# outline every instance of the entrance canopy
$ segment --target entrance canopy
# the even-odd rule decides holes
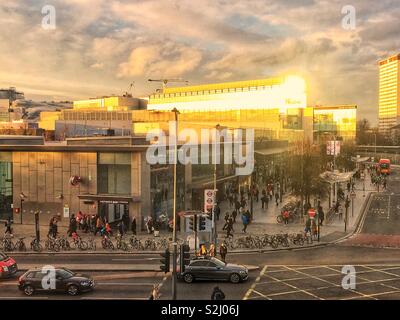
[[[354,172],[346,172],[344,173],[327,171],[323,173],[320,176],[322,179],[329,183],[335,183],[346,182],[350,180],[354,174]]]
[[[115,195],[106,194],[108,195],[99,194],[101,195],[87,194],[80,194],[82,195],[78,195],[78,198],[82,200],[103,201],[107,201],[114,202],[112,201],[119,202],[141,202],[140,197],[131,196]]]

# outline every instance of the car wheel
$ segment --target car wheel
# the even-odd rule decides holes
[[[23,290],[24,293],[26,293],[24,294],[28,296],[32,296],[34,292],[34,288],[30,285],[26,285]]]
[[[238,283],[240,282],[240,278],[239,274],[235,273],[234,273],[232,274],[231,274],[229,279],[231,283]]]
[[[77,286],[75,285],[70,285],[69,287],[68,285],[67,292],[68,294],[72,296],[76,296],[79,292],[79,290]]]
[[[188,273],[184,275],[184,281],[187,283],[192,283],[194,279],[193,275],[189,273]]]

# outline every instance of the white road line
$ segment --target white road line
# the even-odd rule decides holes
[[[153,283],[122,283],[104,282],[97,282],[96,285],[101,286],[152,286],[155,284]]]
[[[255,281],[252,285],[248,290],[245,295],[244,294],[243,300],[248,300],[249,297],[254,290],[254,289],[256,285],[260,280],[262,276],[264,276],[265,273],[268,267],[266,264],[261,271],[259,275],[255,280]]]
[[[310,276],[309,274],[310,278],[313,278],[317,280],[325,282],[331,285],[336,286],[336,284],[329,281],[315,276]],[[351,289],[347,290],[350,291],[360,295],[364,296],[364,294],[355,290]],[[296,271],[295,269],[289,268],[287,267],[288,270],[295,271],[299,273],[307,276],[308,275],[300,271]]]
[[[391,207],[390,206],[391,197],[389,194],[388,199],[388,211],[387,220],[389,220],[390,216],[390,211]]]

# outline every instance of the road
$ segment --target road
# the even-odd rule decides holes
[[[284,251],[257,253],[228,253],[228,262],[254,266],[259,268],[250,272],[248,281],[238,284],[206,282],[196,282],[192,284],[178,283],[178,300],[198,300],[209,299],[213,288],[217,285],[224,291],[227,299],[264,299],[268,300],[275,299],[400,299],[400,245],[395,245],[398,238],[400,243],[400,173],[396,169],[390,177],[387,190],[373,195],[366,209],[360,233],[343,242],[315,248],[301,248]],[[153,284],[161,283],[161,299],[171,299],[171,276],[150,270],[158,270],[160,256],[156,254],[137,254],[125,255],[110,253],[108,254],[78,254],[58,255],[52,254],[30,255],[19,254],[14,256],[19,265],[73,265],[76,270],[85,270],[94,276],[97,284],[95,292],[68,299],[148,299]],[[16,288],[16,279],[0,280],[0,299],[25,298]],[[346,274],[341,273],[344,265],[354,266],[355,270],[356,287],[348,289],[342,288],[342,282]],[[65,295],[53,294],[38,294],[29,299],[64,299]],[[148,266],[149,272],[133,272],[138,267]],[[389,238],[394,240],[389,245],[385,245]]]

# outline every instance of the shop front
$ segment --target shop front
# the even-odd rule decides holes
[[[9,218],[13,219],[13,200],[12,165],[12,156],[11,152],[1,152],[0,155],[0,220],[6,220]]]

